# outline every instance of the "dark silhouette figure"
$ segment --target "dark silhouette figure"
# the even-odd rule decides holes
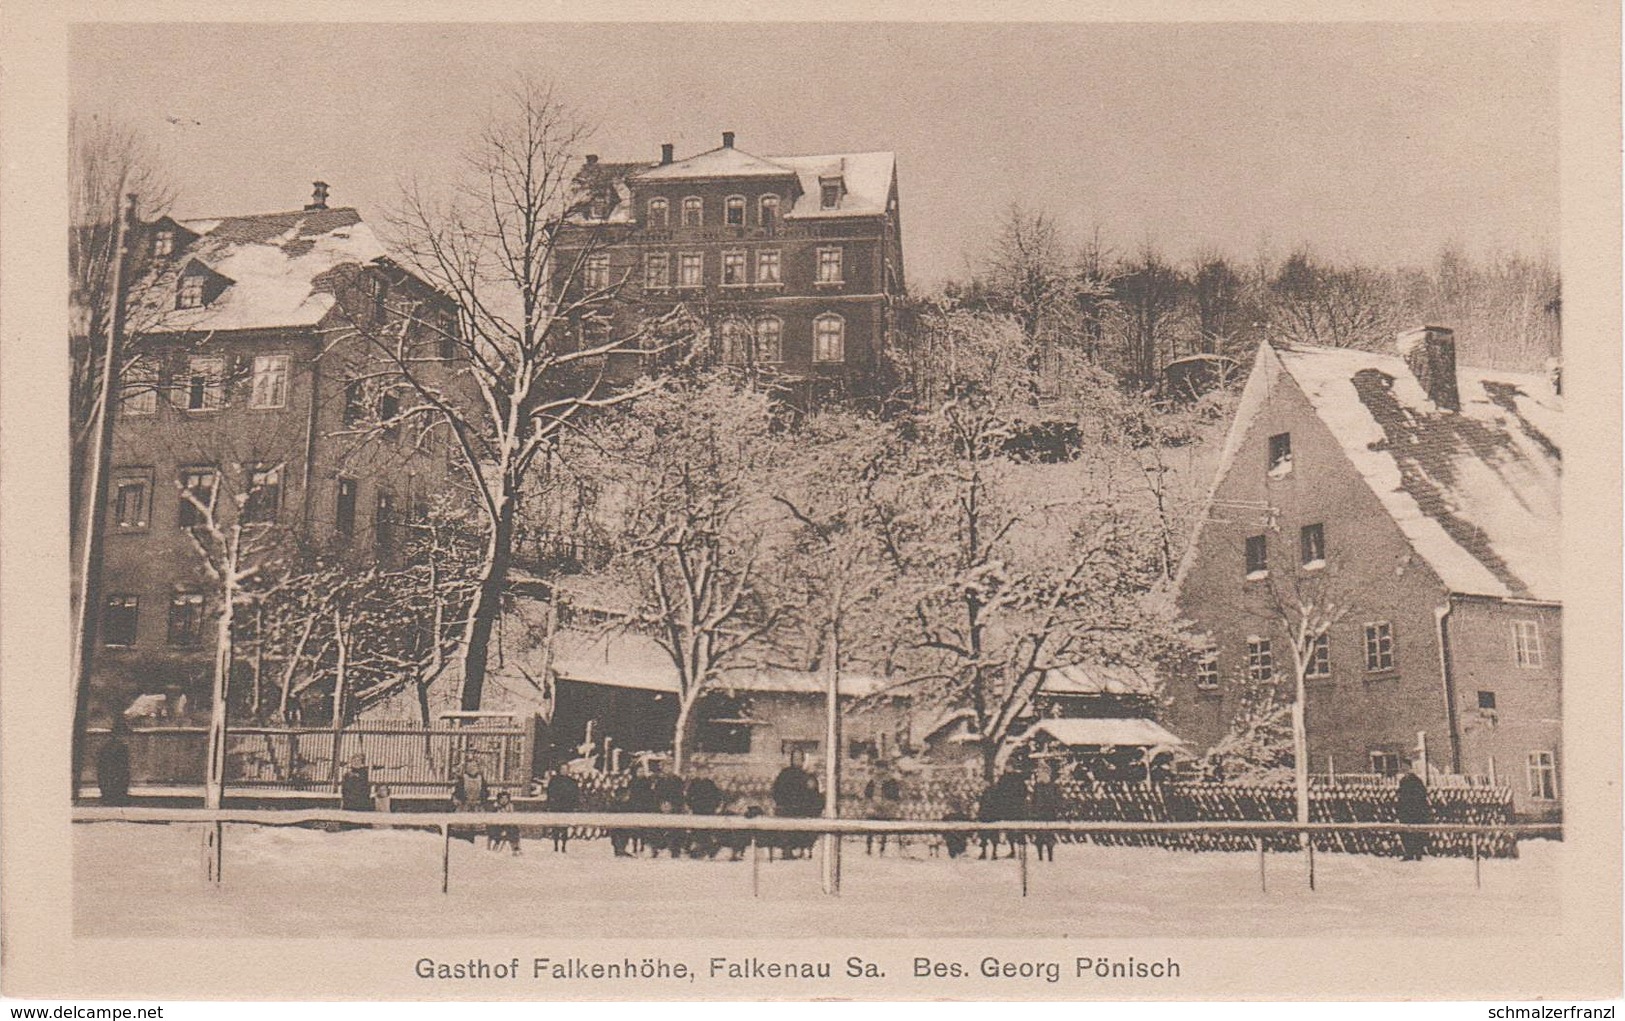
[[[478,813],[486,811],[487,784],[477,760],[471,756],[465,762],[463,770],[454,783],[451,794],[453,812],[460,813]],[[455,827],[450,830],[450,836],[473,843],[477,837],[475,828]]]
[[[1033,821],[1057,821],[1061,814],[1061,798],[1060,791],[1055,781],[1053,767],[1048,777],[1035,783],[1031,789],[1029,814]],[[1053,861],[1057,835],[1052,832],[1034,834],[1034,844],[1040,861]]]
[[[638,771],[631,777],[624,795],[624,811],[637,814],[653,814],[659,812],[659,803],[655,793],[654,777],[642,771]],[[656,846],[644,836],[645,831],[635,830],[620,830],[612,832],[612,844],[618,855],[631,856],[641,853],[645,846]]]
[[[888,771],[882,773],[868,782],[865,789],[865,797],[869,805],[868,818],[878,820],[893,820],[901,818],[902,789],[899,780]],[[866,835],[866,853],[873,855],[877,842],[880,856],[884,856],[889,834],[881,833]],[[900,850],[905,846],[903,836],[898,834],[897,841]]]
[[[372,797],[370,771],[360,755],[351,758],[340,782],[340,808],[345,811],[371,811],[374,807]]]
[[[1027,816],[1027,794],[1024,777],[1014,772],[1006,772],[985,791],[978,805],[977,822],[1018,821]],[[993,858],[998,858],[999,831],[981,833],[979,859],[987,859],[990,845]],[[1018,833],[1004,832],[1004,837],[1009,844],[1008,857],[1014,857],[1023,838]]]
[[[567,773],[556,772],[549,778],[546,788],[546,806],[548,812],[574,812],[579,810],[581,797],[579,782]],[[567,826],[552,827],[550,832],[555,852],[566,852],[571,829]]]
[[[1413,772],[1408,772],[1399,780],[1397,816],[1399,822],[1407,824],[1427,824],[1433,820],[1426,784]],[[1419,832],[1402,832],[1401,837],[1402,861],[1420,861],[1426,852],[1427,834]]]
[[[968,835],[962,832],[952,832],[943,835],[943,844],[950,858],[958,858],[967,853],[969,840]],[[944,821],[955,822],[971,821],[969,817],[964,811],[955,810],[948,813],[944,816]]]
[[[686,795],[689,812],[695,815],[716,815],[722,806],[725,797],[717,784],[711,778],[701,777],[690,781]],[[721,847],[717,831],[699,830],[692,833],[689,840],[689,853],[691,857],[715,858]]]
[[[505,845],[509,847],[514,856],[521,855],[520,831],[518,826],[510,824],[498,824],[487,827],[487,850],[499,850]],[[492,813],[511,813],[515,811],[510,793],[506,791],[500,791],[496,796]]]
[[[684,812],[686,801],[684,784],[680,777],[662,773],[658,764],[650,763],[653,774],[653,796],[657,812],[661,814],[680,814]],[[651,832],[648,838],[652,856],[657,857],[661,850],[666,850],[670,858],[677,858],[681,854],[685,841],[685,832],[679,829],[665,829]]]
[[[130,803],[129,794],[131,778],[130,752],[127,741],[129,728],[122,715],[115,715],[109,736],[99,751],[97,759],[97,779],[101,804],[109,806],[124,806]]]
[[[780,771],[771,788],[776,816],[794,818],[809,818],[818,816],[822,805],[815,778],[804,768],[804,755],[799,749],[791,753],[790,764]],[[786,834],[783,839],[785,857],[800,857],[803,851],[808,853],[817,837],[812,834]]]

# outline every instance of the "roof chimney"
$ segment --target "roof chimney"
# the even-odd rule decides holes
[[[313,183],[312,201],[304,207],[308,210],[326,210],[329,187],[327,183],[319,180]]]
[[[586,166],[593,166],[597,164],[599,158],[597,154],[588,154],[585,158]]]
[[[673,162],[674,154],[674,147],[673,143],[664,143],[661,147],[661,165],[668,165]]]
[[[1398,334],[1396,348],[1429,398],[1438,408],[1459,412],[1461,408],[1457,379],[1454,336],[1452,329],[1436,326],[1424,326]]]
[[[722,147],[730,149],[734,147],[735,135],[734,131],[724,131],[722,134]]]

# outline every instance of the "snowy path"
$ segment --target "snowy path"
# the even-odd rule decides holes
[[[1302,855],[1270,855],[1268,892],[1259,890],[1256,856],[1061,845],[1054,864],[1032,862],[1029,898],[1021,899],[1016,862],[926,858],[867,857],[859,840],[846,847],[843,897],[820,895],[816,860],[762,862],[760,898],[752,899],[749,862],[614,859],[607,841],[576,842],[567,855],[554,854],[548,841],[528,841],[520,858],[453,840],[450,894],[440,894],[441,841],[437,834],[399,831],[322,832],[308,829],[227,826],[224,884],[216,890],[202,880],[201,826],[100,823],[74,826],[75,929],[78,936],[231,937],[570,935],[576,937],[754,936],[791,937],[837,932],[862,937],[917,936],[1392,936],[1559,928],[1557,889],[1563,845],[1540,840],[1523,843],[1520,860],[1484,862],[1484,889],[1474,889],[1471,860],[1442,859],[1410,864],[1363,856],[1317,855],[1317,891],[1307,890]]]

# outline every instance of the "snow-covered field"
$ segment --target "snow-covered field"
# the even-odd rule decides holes
[[[1053,864],[1031,862],[1030,894],[1021,898],[1017,863],[927,857],[866,857],[860,840],[847,846],[841,898],[821,895],[816,860],[761,862],[759,898],[752,898],[750,862],[613,858],[606,841],[573,842],[568,854],[555,854],[547,841],[528,841],[520,858],[453,840],[449,895],[440,893],[441,839],[433,833],[227,826],[223,884],[217,889],[203,880],[201,826],[99,823],[74,826],[75,928],[79,936],[232,937],[569,935],[577,937],[792,936],[838,932],[853,936],[1224,936],[1379,935],[1558,929],[1556,889],[1562,846],[1546,841],[1525,842],[1519,860],[1483,862],[1483,889],[1475,889],[1471,860],[1444,859],[1410,863],[1361,856],[1317,855],[1317,891],[1309,891],[1301,855],[1270,855],[1267,892],[1259,889],[1257,856],[1062,845]]]

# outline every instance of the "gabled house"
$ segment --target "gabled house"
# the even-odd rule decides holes
[[[1175,583],[1179,608],[1212,640],[1208,652],[1169,683],[1167,725],[1199,751],[1215,746],[1261,690],[1291,702],[1301,659],[1311,772],[1394,774],[1408,768],[1487,779],[1512,787],[1517,811],[1524,816],[1556,816],[1561,798],[1561,388],[1558,376],[1456,366],[1452,331],[1429,326],[1402,334],[1393,354],[1264,344],[1258,353],[1219,461],[1209,499]]]
[[[736,147],[734,132],[723,132],[721,147],[678,160],[670,143],[663,146],[660,162],[607,162],[590,155],[578,173],[571,233],[559,245],[557,264],[580,268],[557,279],[567,297],[615,286],[627,297],[607,320],[594,316],[578,325],[583,343],[599,342],[680,305],[700,320],[710,340],[709,362],[737,368],[805,400],[827,395],[871,397],[885,391],[885,349],[894,327],[894,301],[905,293],[896,161],[889,151],[758,157]],[[641,370],[637,354],[613,355],[612,374],[628,378]]]
[[[217,591],[188,533],[199,526],[198,501],[216,506],[222,528],[245,525],[245,532],[290,551],[301,544],[335,547],[355,558],[389,557],[399,535],[395,527],[444,484],[448,462],[432,439],[386,430],[382,442],[361,442],[361,426],[397,415],[401,398],[373,384],[378,359],[364,335],[387,330],[414,355],[455,366],[455,310],[446,298],[395,264],[355,208],[329,208],[326,185],[318,181],[312,201],[301,210],[208,219],[159,219],[130,233],[141,275],[131,288],[128,343],[134,361],[124,370],[114,420],[100,589],[99,647],[93,673],[91,725],[104,726],[112,713],[140,714],[157,705],[181,721],[208,708]]]

